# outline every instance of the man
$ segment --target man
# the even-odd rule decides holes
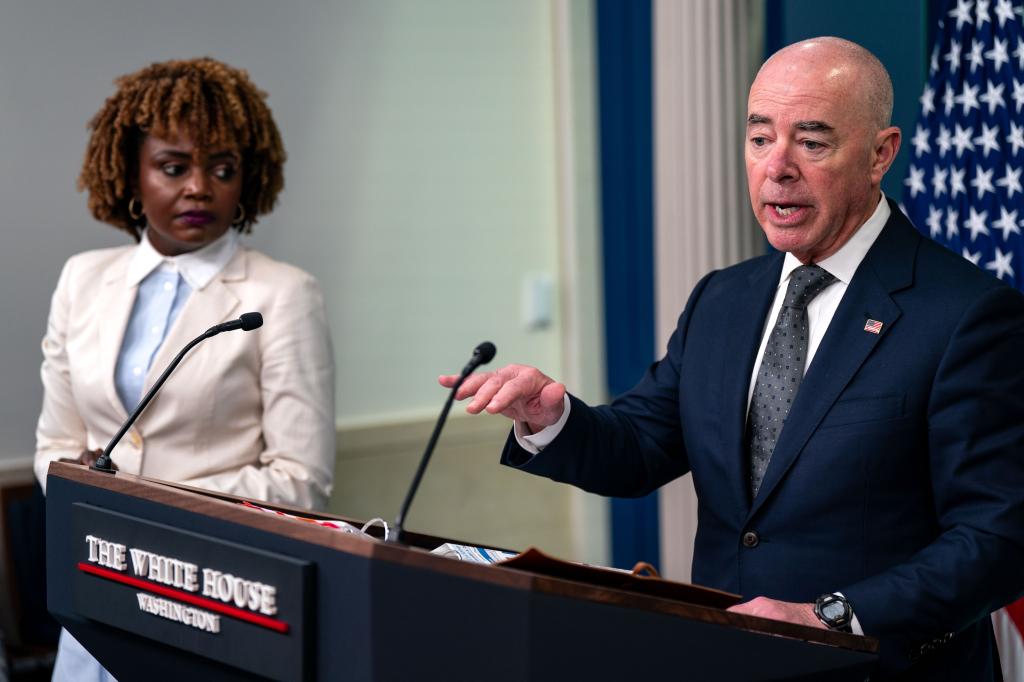
[[[693,582],[754,597],[734,611],[815,626],[862,632],[880,638],[882,677],[903,673],[918,679],[982,680],[999,678],[998,662],[988,614],[1024,592],[1024,315],[1024,296],[919,235],[879,187],[899,148],[900,130],[889,125],[893,88],[883,65],[865,49],[838,38],[816,38],[787,47],[765,62],[749,92],[745,156],[752,208],[776,252],[708,275],[695,287],[666,351],[635,388],[608,406],[588,407],[535,368],[514,365],[469,378],[458,393],[470,413],[501,413],[516,420],[502,462],[604,495],[640,496],[691,470],[700,512],[693,567]]]

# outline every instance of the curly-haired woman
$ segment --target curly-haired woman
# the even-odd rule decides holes
[[[334,455],[334,367],[322,295],[313,276],[244,246],[238,236],[272,208],[283,185],[284,148],[264,96],[242,71],[206,58],[155,64],[116,80],[117,89],[89,124],[92,131],[79,181],[93,216],[131,235],[137,244],[77,254],[66,262],[54,293],[43,348],[44,401],[37,428],[36,475],[44,486],[48,464],[56,459],[91,464],[157,376],[186,342],[209,327],[248,311],[261,311],[266,324],[254,332],[224,334],[194,348],[111,455],[119,470],[257,499],[321,509],[330,495]],[[85,655],[63,632],[55,679],[96,679],[105,673],[81,664]]]

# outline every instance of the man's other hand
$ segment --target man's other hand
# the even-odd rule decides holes
[[[525,425],[534,433],[557,422],[563,413],[564,407],[565,386],[545,375],[535,368],[522,365],[509,365],[495,371],[470,375],[458,390],[455,398],[459,400],[474,397],[465,410],[472,415],[485,410],[491,414],[501,414]],[[448,388],[454,387],[459,375],[444,375],[439,377],[439,383]]]
[[[810,603],[795,603],[775,600],[764,597],[757,597],[749,601],[730,607],[727,611],[769,619],[799,624],[822,629],[828,629],[814,613],[814,605]]]

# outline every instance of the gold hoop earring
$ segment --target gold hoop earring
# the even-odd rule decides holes
[[[133,196],[128,203],[128,212],[131,218],[136,221],[141,220],[144,216],[141,204],[137,197]],[[135,207],[136,203],[138,206],[137,210]]]
[[[237,207],[237,214],[235,218],[232,222],[232,225],[240,225],[245,221],[246,213],[244,207],[240,202]]]

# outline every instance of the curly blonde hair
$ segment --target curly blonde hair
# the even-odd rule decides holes
[[[138,240],[145,219],[132,219],[128,209],[137,177],[139,146],[147,134],[170,140],[185,135],[200,148],[236,147],[241,154],[243,179],[240,203],[244,209],[244,220],[234,227],[248,233],[259,216],[271,211],[283,186],[283,166],[286,156],[277,126],[265,101],[266,95],[251,82],[247,73],[210,58],[158,62],[114,81],[117,89],[88,124],[91,133],[78,182],[78,190],[88,190],[88,207],[95,218],[127,232]]]

